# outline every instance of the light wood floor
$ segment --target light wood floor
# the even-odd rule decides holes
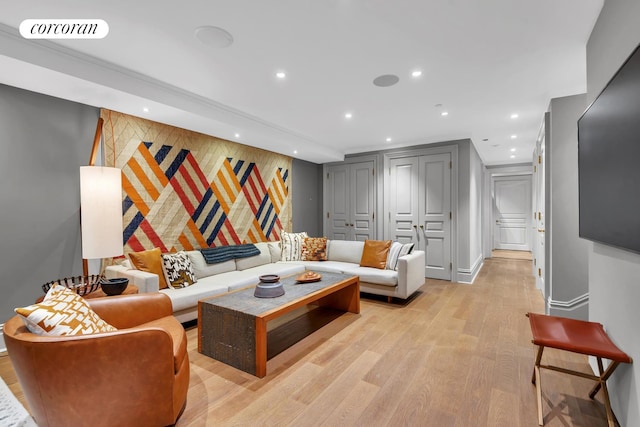
[[[186,410],[178,422],[178,426],[382,426],[537,426],[535,387],[530,383],[534,353],[526,312],[543,312],[543,299],[534,286],[530,260],[488,259],[473,286],[429,279],[418,296],[404,306],[363,298],[360,315],[345,314],[269,361],[267,378],[259,379],[197,353],[196,327],[188,330],[191,379]],[[545,421],[547,426],[606,426],[606,417],[599,395],[594,402],[586,396],[593,383],[587,380],[543,370],[543,394]],[[548,349],[543,360],[575,369],[589,370],[586,357]],[[24,399],[7,358],[1,357],[0,374],[24,404]]]
[[[503,258],[512,259],[529,260],[533,260],[532,253],[528,251],[504,250],[498,249],[494,249],[492,252],[492,258]]]

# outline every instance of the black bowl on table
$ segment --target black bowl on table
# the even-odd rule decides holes
[[[127,278],[115,278],[111,279],[103,279],[101,282],[101,287],[103,292],[109,296],[114,295],[118,295],[122,293],[127,288],[129,281]]]

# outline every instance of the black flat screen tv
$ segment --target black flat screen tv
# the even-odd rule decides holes
[[[583,238],[640,253],[640,45],[626,61],[595,100],[578,120],[579,209],[579,235]]]

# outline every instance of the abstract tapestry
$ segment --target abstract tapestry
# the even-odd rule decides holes
[[[282,230],[291,230],[291,158],[286,156],[109,110],[103,109],[100,116],[104,119],[103,136],[105,151],[105,165],[119,167],[122,171],[123,201],[123,237],[125,253],[158,247],[164,252],[236,244],[278,240]]]

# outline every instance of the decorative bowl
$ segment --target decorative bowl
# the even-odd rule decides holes
[[[42,285],[42,290],[46,294],[53,285],[56,284],[60,285],[72,290],[82,297],[96,290],[100,287],[101,281],[104,277],[100,275],[89,275],[87,276],[81,276],[69,277],[49,282]]]
[[[112,279],[103,279],[101,282],[101,287],[103,292],[109,296],[114,295],[119,295],[127,288],[129,281],[127,278],[114,278]]]
[[[284,295],[285,291],[283,285],[279,281],[280,277],[277,275],[270,274],[272,275],[264,275],[259,277],[260,282],[256,287],[254,291],[254,296],[260,298],[273,298],[278,297]]]

